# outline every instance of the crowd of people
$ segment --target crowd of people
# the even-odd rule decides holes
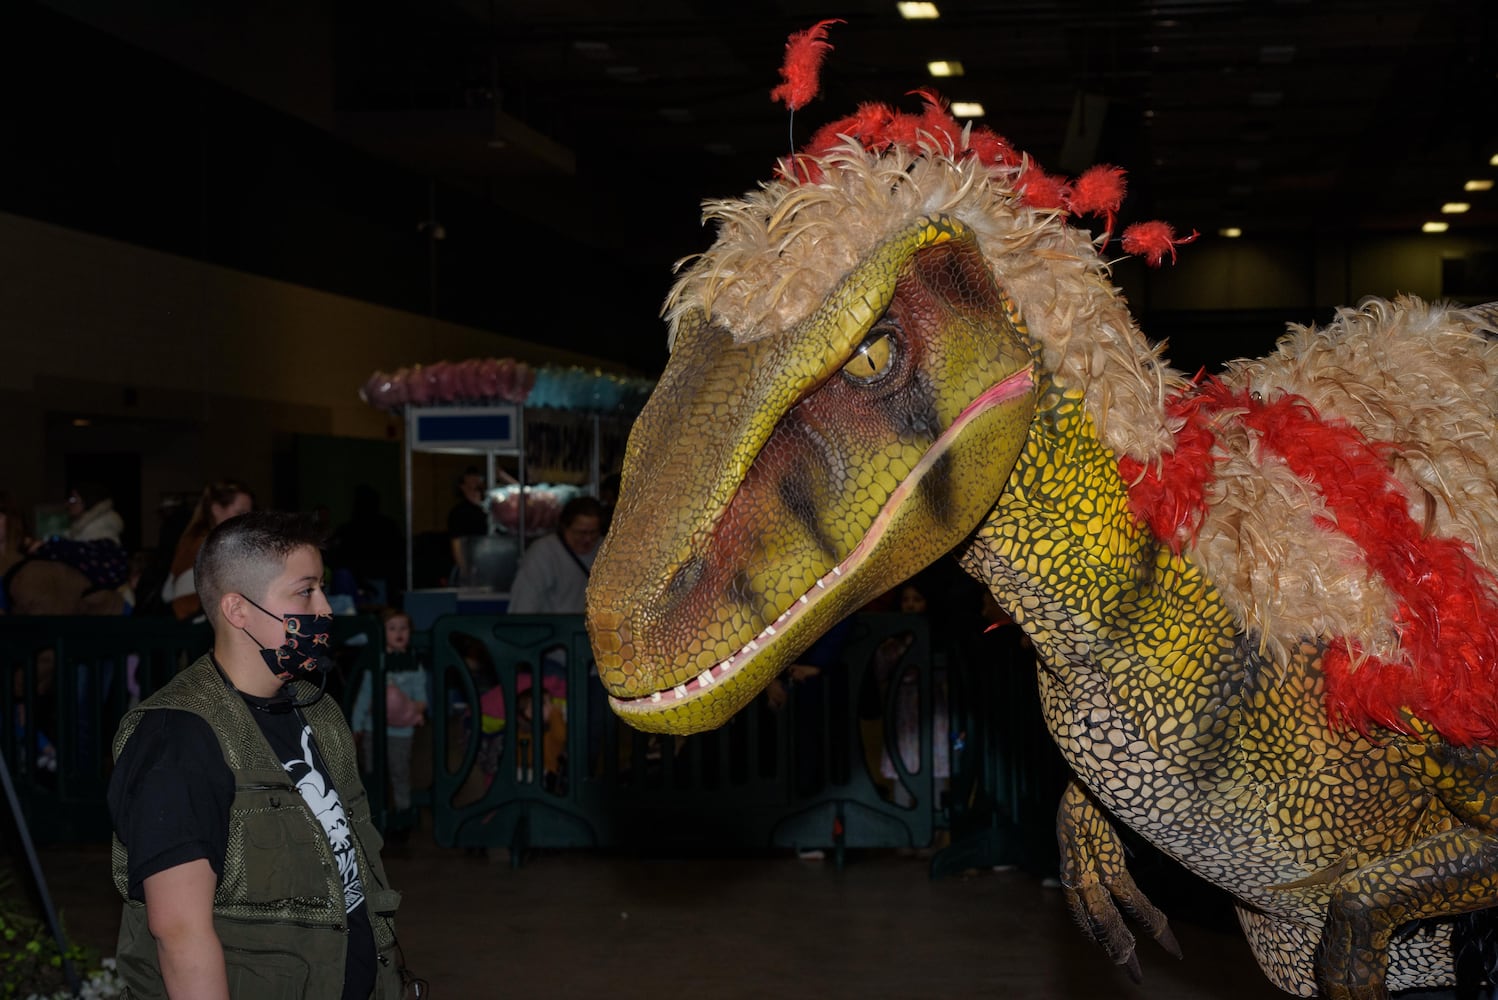
[[[195,591],[192,561],[210,529],[228,518],[254,508],[254,494],[242,482],[225,479],[208,484],[192,504],[172,502],[162,506],[158,545],[148,549],[126,549],[126,524],[106,486],[86,480],[75,484],[65,494],[66,525],[43,532],[29,526],[12,502],[0,497],[0,611],[23,615],[74,614],[171,614],[179,620],[201,619],[202,608]]]

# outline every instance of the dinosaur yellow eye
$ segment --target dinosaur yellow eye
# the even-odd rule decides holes
[[[888,372],[894,361],[894,344],[890,335],[883,333],[873,333],[861,343],[843,369],[844,373],[855,381],[870,382],[878,379]]]

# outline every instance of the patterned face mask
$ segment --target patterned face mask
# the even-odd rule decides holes
[[[252,635],[268,668],[284,683],[298,676],[326,675],[333,665],[329,653],[333,619],[331,614],[290,614],[283,616],[276,615],[246,596],[246,600],[259,610],[284,624],[285,640],[279,647],[268,648]]]

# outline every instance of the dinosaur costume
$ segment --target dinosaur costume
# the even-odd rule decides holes
[[[1172,951],[1167,921],[1130,880],[1117,821],[1237,899],[1240,922],[1266,976],[1292,995],[1362,998],[1453,982],[1453,919],[1498,902],[1498,579],[1498,457],[1491,439],[1498,402],[1498,347],[1490,314],[1402,298],[1342,310],[1327,329],[1293,327],[1269,358],[1231,363],[1220,378],[1193,382],[1170,368],[1138,330],[1099,253],[1108,244],[1068,220],[1097,213],[1112,230],[1122,172],[1100,167],[1064,184],[985,129],[961,129],[931,95],[918,115],[869,104],[821,131],[757,191],[704,206],[718,238],[683,271],[666,302],[672,357],[629,439],[619,508],[591,576],[587,623],[613,709],[641,730],[687,733],[722,725],[826,628],[952,549],[1033,639],[1046,722],[1075,775],[1057,814],[1066,896],[1083,930],[1137,976],[1129,914]],[[1158,222],[1125,230],[1124,249],[1161,260],[1181,241]],[[821,57],[827,21],[787,46]],[[806,80],[785,71],[788,104],[809,97]]]

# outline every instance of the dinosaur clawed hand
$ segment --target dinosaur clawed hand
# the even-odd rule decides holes
[[[1126,925],[1125,915],[1140,923],[1165,950],[1179,959],[1182,953],[1163,913],[1148,900],[1125,869],[1101,878],[1097,872],[1089,872],[1073,878],[1071,871],[1064,872],[1063,886],[1072,916],[1085,933],[1103,947],[1106,954],[1116,963],[1123,966],[1134,982],[1142,983],[1142,975],[1135,948],[1135,937]]]
[[[1112,961],[1124,967],[1133,982],[1143,982],[1135,945],[1135,937],[1127,925],[1126,917],[1142,925],[1165,950],[1177,958],[1183,955],[1163,913],[1148,900],[1127,871],[1123,844],[1100,806],[1074,781],[1065,792],[1058,814],[1058,836],[1062,857],[1061,879],[1072,917],[1087,936],[1098,943]]]

